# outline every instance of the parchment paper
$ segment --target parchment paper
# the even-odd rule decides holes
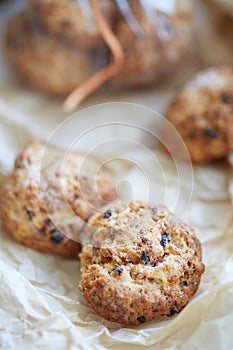
[[[203,258],[206,268],[199,290],[184,310],[178,315],[172,318],[161,318],[137,327],[128,327],[109,322],[94,314],[90,308],[86,306],[77,289],[79,277],[79,262],[58,257],[40,254],[15,242],[0,227],[0,348],[5,349],[127,349],[182,349],[189,350],[200,349],[229,350],[233,343],[233,223],[231,202],[227,184],[231,175],[227,162],[223,161],[209,166],[194,166],[194,188],[190,205],[184,219],[189,224],[194,226],[203,246]],[[14,157],[25,145],[29,139],[35,138],[47,141],[52,132],[67,116],[61,110],[60,101],[53,100],[34,92],[17,82],[1,56],[0,77],[0,182],[4,181],[4,177],[12,168]],[[174,90],[174,86],[142,92],[122,94],[112,96],[103,91],[85,103],[82,107],[105,101],[122,101],[135,102],[155,109],[161,113]],[[171,160],[155,146],[152,150],[167,176],[168,206],[175,199],[177,187],[177,178]],[[142,197],[143,183],[138,173],[138,168],[126,166],[118,169],[118,178],[126,179],[133,187],[135,197]],[[159,197],[161,188],[161,174],[154,172],[152,179],[151,197],[156,204]],[[181,198],[183,203],[190,194],[190,176],[185,179],[182,175]],[[142,150],[131,147],[128,151],[128,156],[145,159],[145,164],[150,167]],[[79,117],[80,127],[86,123],[85,118]],[[153,128],[153,119],[144,127]],[[103,116],[96,114],[96,124]],[[109,130],[109,136],[116,136],[113,131]],[[195,64],[188,74],[197,69]],[[1,26],[5,25],[2,17],[0,17]],[[179,81],[186,79],[183,74]]]

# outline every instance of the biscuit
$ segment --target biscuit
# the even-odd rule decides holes
[[[14,170],[7,178],[0,191],[0,214],[7,231],[15,240],[44,253],[57,253],[66,256],[77,256],[80,251],[80,234],[83,230],[87,219],[100,207],[117,197],[108,173],[100,170],[95,180],[96,169],[100,166],[93,159],[85,158],[84,154],[76,152],[70,152],[65,158],[65,153],[54,148],[47,149],[44,157],[44,145],[37,142],[31,142],[16,159]]]
[[[179,220],[163,206],[153,206],[137,201],[130,201],[129,204],[118,203],[111,206],[103,213],[96,214],[90,219],[85,232],[87,240],[80,255],[81,259],[81,277],[79,288],[84,298],[97,314],[109,320],[126,324],[140,324],[159,316],[166,315],[170,316],[181,311],[198,288],[204,268],[201,258],[201,245],[193,229]]]
[[[149,9],[142,7],[142,2],[135,1],[127,1],[131,7],[132,16],[134,21],[129,19],[127,23],[127,17],[121,17],[116,24],[114,31],[124,50],[125,56],[125,63],[122,71],[111,83],[115,86],[127,86],[137,88],[146,85],[155,85],[165,80],[171,73],[175,72],[176,68],[182,63],[187,56],[190,48],[191,34],[190,17],[188,13],[178,13],[182,10],[178,6],[181,1],[176,1],[176,10],[173,10],[173,14],[168,14],[157,9],[157,5],[148,3]]]
[[[198,74],[194,80],[185,85],[183,89],[179,91],[169,105],[165,115],[170,122],[176,129],[182,138],[189,152],[192,161],[198,163],[206,163],[223,157],[230,153],[233,149],[233,68],[224,67],[220,68],[210,68]],[[168,138],[164,137],[164,143],[168,145],[172,138],[171,134]],[[174,153],[176,156],[176,150],[174,146]]]
[[[104,63],[105,56],[100,59],[99,54],[103,54],[104,47],[94,52],[71,47],[63,42],[53,38],[39,30],[34,28],[26,12],[17,15],[9,21],[6,31],[5,42],[5,49],[7,59],[20,78],[24,81],[30,84],[39,90],[52,95],[60,97],[65,97],[75,88],[96,72]]]
[[[102,41],[102,38],[96,26],[91,6],[88,0],[81,1],[63,0],[31,0],[29,1],[32,18],[38,21],[41,26],[51,34],[59,38],[64,40],[73,45],[87,49],[94,49],[100,45]],[[114,17],[114,6],[112,0],[99,0],[100,7],[106,19],[111,23]]]

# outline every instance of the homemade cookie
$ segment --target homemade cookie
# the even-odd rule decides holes
[[[34,28],[33,23],[30,22],[28,14],[24,12],[11,19],[7,26],[5,42],[5,46],[6,56],[9,62],[22,80],[29,83],[36,88],[46,93],[61,97],[65,97],[75,88],[96,72],[105,63],[103,55],[103,46],[98,53],[98,48],[95,52],[91,51],[81,50],[75,47],[71,47],[62,42],[51,37],[39,30]],[[101,59],[99,59],[99,54],[101,54]]]
[[[146,85],[155,85],[162,81],[172,73],[183,62],[189,51],[191,41],[190,10],[188,6],[190,2],[186,0],[184,9],[184,1],[177,1],[168,4],[168,11],[163,10],[167,7],[154,2],[132,1],[126,1],[130,6],[125,15],[120,18],[116,24],[114,31],[122,46],[125,54],[125,63],[124,68],[121,72],[112,82],[113,85],[128,86],[137,88]]]
[[[102,41],[102,38],[96,27],[92,9],[89,1],[87,0],[76,1],[68,0],[31,0],[29,1],[32,18],[38,21],[41,26],[51,34],[70,43],[70,44],[89,49],[94,49],[100,45]],[[101,9],[106,19],[111,23],[114,16],[114,6],[112,0],[100,0],[99,3]]]
[[[195,234],[193,229],[179,220],[163,206],[153,206],[137,201],[130,201],[127,205],[120,203],[108,207],[105,212],[94,215],[89,221],[85,232],[87,243],[80,254],[81,260],[81,277],[79,288],[84,298],[97,314],[109,320],[127,324],[139,324],[151,320],[155,317],[165,315],[171,316],[180,311],[187,304],[198,288],[204,268],[201,258],[201,245]]]
[[[167,118],[180,134],[190,154],[192,162],[202,163],[209,162],[224,157],[233,150],[233,68],[222,67],[221,68],[210,68],[198,74],[195,79],[186,85],[174,98],[170,104],[165,114]],[[164,144],[169,145],[172,141],[172,135],[166,136],[166,130],[164,136]],[[175,145],[173,145],[175,155],[179,156],[176,152]]]
[[[70,152],[65,158],[65,153],[57,149],[47,148],[44,157],[43,155],[45,148],[43,144],[36,142],[31,142],[17,158],[13,172],[8,176],[0,191],[0,213],[4,224],[8,232],[15,240],[44,253],[57,253],[68,256],[77,256],[80,249],[80,234],[83,230],[86,221],[99,207],[116,198],[116,194],[108,174],[102,171],[96,172],[99,165],[93,159],[85,158],[84,154],[76,152]]]

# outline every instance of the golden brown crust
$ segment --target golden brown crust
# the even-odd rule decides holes
[[[26,12],[19,14],[10,20],[6,29],[5,44],[6,57],[16,72],[22,80],[29,83],[36,88],[46,93],[60,97],[66,97],[72,90],[85,81],[100,68],[97,63],[99,54],[106,51],[102,47],[93,52],[82,50],[78,48],[69,46],[65,43],[47,35],[46,33],[34,28]],[[105,57],[101,58],[101,66],[104,65]]]
[[[108,174],[100,170],[95,180],[93,173],[96,169],[96,162],[89,158],[85,161],[85,156],[80,153],[72,152],[63,160],[65,154],[57,149],[47,148],[44,157],[44,144],[32,141],[16,159],[14,171],[7,178],[0,191],[0,213],[4,224],[9,234],[13,236],[17,241],[44,253],[57,253],[68,256],[77,256],[80,250],[80,234],[83,230],[86,221],[98,208],[116,197],[115,191],[111,184]],[[96,184],[98,195],[94,189]],[[67,238],[71,236],[74,240]]]
[[[167,118],[180,134],[190,154],[191,160],[198,163],[206,163],[224,157],[233,150],[233,68],[222,67],[224,68],[211,68],[198,74],[196,78],[188,84],[178,93],[171,102],[165,114]],[[168,139],[165,138],[165,144],[171,142],[171,137]],[[174,148],[174,153],[176,156],[176,151]]]
[[[120,74],[112,81],[112,85],[122,85],[136,88],[145,85],[155,85],[164,80],[181,64],[189,52],[191,36],[191,28],[189,22],[190,18],[188,14],[184,14],[178,5],[171,15],[157,9],[157,5],[152,5],[149,13],[142,7],[140,2],[130,0],[128,2],[131,7],[132,13],[138,24],[133,26],[130,21],[126,21],[125,17],[119,19],[114,30],[115,33],[123,47],[125,54],[125,63],[124,68]],[[177,4],[181,1],[176,1]]]
[[[102,38],[96,27],[92,9],[90,5],[89,1],[54,0],[30,0],[30,8],[32,17],[38,21],[41,26],[51,34],[72,44],[87,49],[94,49],[102,43]],[[102,0],[99,2],[106,19],[110,22],[113,20],[114,14],[114,6],[111,0]]]
[[[201,260],[201,246],[192,228],[176,219],[165,207],[161,206],[154,207],[138,201],[132,201],[127,205],[120,203],[113,206],[103,214],[96,214],[90,219],[85,233],[89,239],[89,245],[84,246],[81,255],[81,277],[79,288],[85,300],[98,314],[109,320],[129,324],[136,324],[143,323],[161,315],[172,315],[180,311],[188,302],[199,286],[201,276],[204,271],[204,266]]]

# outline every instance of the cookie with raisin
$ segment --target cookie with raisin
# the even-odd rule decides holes
[[[197,290],[204,270],[201,245],[193,229],[179,220],[164,206],[154,206],[138,201],[133,200],[128,203],[119,202],[107,207],[103,213],[98,213],[91,217],[85,231],[86,241],[81,254],[81,277],[79,288],[88,305],[99,315],[111,321],[132,325],[143,323],[163,315],[171,316],[179,312],[185,307]]]
[[[93,213],[106,203],[116,198],[115,190],[112,184],[110,174],[101,170],[97,171],[99,163],[79,152],[70,152],[66,155],[62,150],[50,147],[45,149],[45,145],[32,140],[16,158],[15,165],[12,173],[8,175],[0,189],[0,215],[7,232],[17,241],[27,246],[44,253],[55,253],[70,257],[78,257],[81,247],[80,233],[84,230],[86,222]]]
[[[194,79],[186,84],[175,96],[169,105],[165,114],[168,120],[176,129],[182,138],[193,162],[198,163],[207,163],[224,157],[233,151],[233,69],[230,67],[224,67],[216,68],[212,67],[198,73]],[[172,135],[166,135],[166,130],[164,130],[163,137],[163,141],[166,146],[173,141]],[[179,156],[176,152],[176,148],[174,143],[173,148],[173,154]]]

